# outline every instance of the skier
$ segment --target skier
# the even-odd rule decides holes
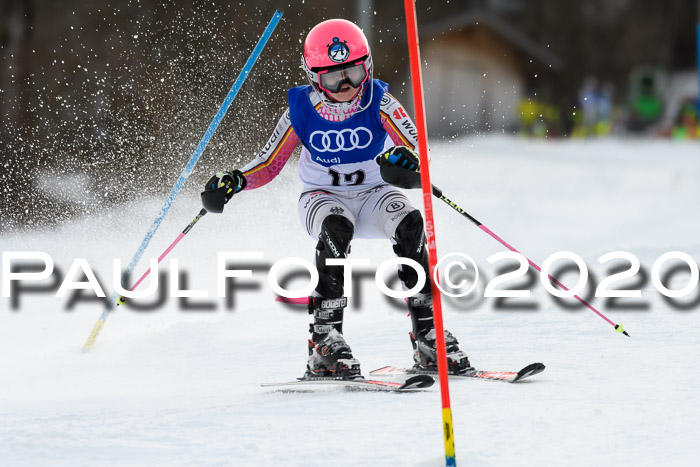
[[[358,25],[342,19],[332,19],[320,23],[308,33],[304,45],[301,65],[311,84],[288,90],[288,106],[267,143],[255,159],[239,170],[218,173],[207,182],[203,196],[221,194],[224,204],[236,193],[261,187],[277,176],[297,146],[303,144],[298,171],[304,187],[298,205],[300,220],[309,235],[316,241],[316,265],[319,275],[319,283],[309,301],[309,313],[313,315],[306,376],[339,376],[351,378],[360,376],[360,366],[343,336],[342,325],[347,299],[343,294],[343,266],[328,266],[325,261],[330,258],[346,258],[353,238],[389,238],[398,257],[411,258],[421,265],[428,276],[428,264],[423,221],[420,211],[414,208],[402,192],[388,184],[381,178],[377,155],[408,170],[419,171],[419,160],[414,150],[417,142],[415,126],[400,103],[388,92],[388,84],[373,78],[373,63],[368,42]],[[436,346],[430,280],[419,292],[407,300],[413,327],[410,336],[415,367],[436,372]],[[444,331],[450,373],[462,374],[472,369],[468,358],[450,331]],[[406,290],[418,284],[418,275],[412,267],[401,266],[399,276]]]

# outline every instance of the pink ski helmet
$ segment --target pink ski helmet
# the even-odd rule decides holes
[[[302,66],[313,86],[319,92],[324,92],[330,97],[329,93],[338,92],[344,83],[348,83],[357,88],[371,79],[373,69],[370,49],[366,38],[361,29],[352,22],[342,19],[332,19],[320,23],[309,32],[305,40],[302,61]]]

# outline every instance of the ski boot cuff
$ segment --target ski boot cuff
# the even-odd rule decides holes
[[[344,313],[344,309],[347,305],[347,297],[342,297],[331,299],[327,299],[320,297],[309,297],[309,313],[314,316],[314,322],[310,326],[310,331],[313,335],[312,339],[316,342],[326,336],[333,330],[335,330],[342,334],[342,326]]]

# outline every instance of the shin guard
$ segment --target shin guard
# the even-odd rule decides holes
[[[316,265],[319,275],[319,283],[316,289],[318,295],[327,299],[339,298],[343,296],[344,271],[342,266],[326,266],[326,260],[330,258],[346,258],[349,251],[354,232],[354,227],[351,221],[343,216],[334,214],[326,217],[322,224],[316,251]]]

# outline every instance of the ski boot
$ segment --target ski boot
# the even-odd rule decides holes
[[[419,294],[409,298],[409,308],[413,326],[413,331],[409,335],[414,353],[414,369],[418,372],[437,372],[436,332],[434,328],[432,298],[432,294]],[[445,340],[449,374],[465,374],[473,369],[465,352],[460,349],[458,341],[449,331],[445,330]]]
[[[333,377],[345,379],[352,379],[361,377],[359,361],[353,357],[351,349],[346,342],[343,336],[334,329],[323,339],[318,344],[309,339],[309,357],[307,367],[307,376],[326,377]]]
[[[343,312],[347,302],[347,298],[343,297],[336,299],[325,299],[318,297],[309,297],[309,310],[314,316],[314,324],[309,326],[313,336],[309,341],[309,354],[306,377],[329,377],[347,379],[361,378],[359,361],[353,357],[351,349],[342,335],[342,326]]]
[[[414,369],[420,372],[437,372],[436,334],[434,329],[420,331],[417,336],[411,331],[409,335],[414,352]],[[474,370],[469,361],[468,357],[465,352],[460,349],[457,339],[447,330],[445,330],[445,338],[448,366],[448,370],[449,374],[462,375]]]

